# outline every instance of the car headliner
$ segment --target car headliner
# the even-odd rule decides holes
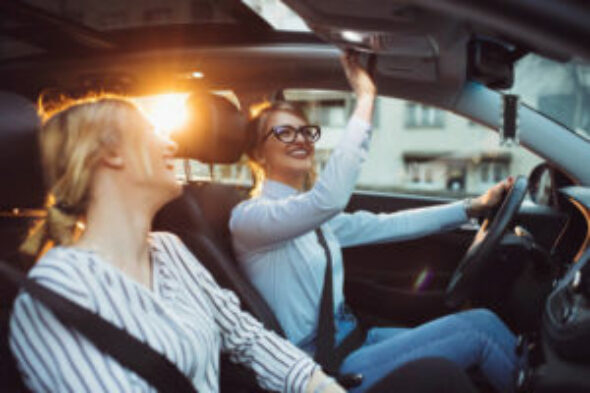
[[[56,87],[62,90],[118,90],[130,95],[151,94],[167,90],[233,89],[246,104],[278,89],[292,87],[305,88],[348,89],[338,62],[338,51],[333,45],[319,41],[313,34],[277,32],[237,1],[226,2],[227,12],[241,22],[236,24],[144,27],[117,31],[97,32],[21,3],[4,1],[0,6],[7,20],[29,18],[36,24],[33,29],[5,29],[2,34],[30,40],[46,49],[48,53],[0,62],[0,89],[14,91],[34,99],[47,87]],[[572,14],[571,4],[566,1],[558,2],[567,9],[555,13],[550,24],[546,19],[546,13],[555,9],[556,1],[538,1],[532,9],[528,1],[511,2],[521,7],[507,7],[502,15],[498,15],[498,8],[508,2],[500,1],[493,7],[462,1],[373,1],[371,7],[350,0],[318,2],[299,0],[285,0],[302,15],[316,32],[325,38],[330,29],[378,27],[409,35],[425,34],[433,45],[422,52],[411,47],[411,40],[389,52],[380,53],[376,77],[380,94],[422,102],[450,110],[496,129],[500,118],[500,94],[467,79],[467,42],[476,34],[487,34],[515,46],[515,57],[534,50],[563,59],[573,56],[588,56],[587,45],[580,45],[590,28],[586,24],[580,27],[579,19],[589,11]],[[522,144],[559,167],[581,184],[590,185],[590,166],[589,143],[526,106],[521,112],[520,137]],[[381,16],[392,5],[398,23],[386,22]],[[203,81],[184,77],[194,71],[204,72]],[[571,26],[565,32],[560,30],[568,20]],[[532,20],[548,23],[541,26],[530,24]],[[560,46],[542,45],[542,39]],[[522,10],[536,11],[523,16]],[[39,31],[49,34],[43,40]],[[571,37],[577,31],[580,35],[575,40]],[[535,34],[540,27],[543,33]]]

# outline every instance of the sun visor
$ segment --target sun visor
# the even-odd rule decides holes
[[[32,102],[19,95],[12,93],[0,91],[0,179],[2,179],[2,193],[0,193],[0,210],[4,211],[16,208],[38,208],[44,205],[44,189],[38,144],[38,133],[40,122],[35,106]]]
[[[182,129],[172,134],[172,139],[178,143],[179,147],[177,156],[183,158],[190,158],[206,163],[214,163],[227,164],[237,162],[241,157],[247,144],[246,126],[247,122],[246,116],[229,100],[221,96],[209,93],[195,93],[187,99],[188,118],[185,125]]]

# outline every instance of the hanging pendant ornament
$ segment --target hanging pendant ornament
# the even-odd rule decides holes
[[[500,135],[500,146],[511,146],[519,144],[519,116],[520,100],[518,95],[508,94],[502,95],[502,106],[500,127],[499,131]]]

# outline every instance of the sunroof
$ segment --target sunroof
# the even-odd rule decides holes
[[[278,0],[173,0],[131,0],[127,1],[113,0],[36,0],[0,1],[0,62],[46,53],[50,56],[72,56],[114,49],[121,51],[126,47],[141,47],[144,32],[152,32],[152,39],[145,46],[155,46],[169,42],[180,45],[197,40],[200,36],[199,29],[207,27],[204,37],[210,40],[215,38],[217,33],[228,31],[227,37],[235,37],[238,30],[245,34],[275,31],[310,31],[304,22],[292,11]]]
[[[309,32],[310,30],[303,20],[292,10],[279,0],[243,0],[241,1],[264,19],[276,30],[291,31]]]
[[[40,54],[46,52],[39,48],[13,38],[8,37],[0,36],[0,60],[7,60],[20,57]]]
[[[164,0],[142,1],[98,0],[23,0],[24,3],[51,13],[51,14],[82,25],[92,29],[102,31],[146,26],[184,24],[209,23],[236,23],[235,19],[222,9],[220,5],[221,1],[211,0],[180,0],[170,1]]]

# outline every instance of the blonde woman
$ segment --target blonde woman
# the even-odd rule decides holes
[[[250,123],[255,142],[248,153],[255,167],[256,185],[261,193],[235,207],[231,214],[230,227],[234,249],[243,269],[270,305],[290,340],[312,355],[325,342],[317,340],[325,276],[333,282],[334,329],[336,346],[355,330],[357,324],[354,316],[345,306],[343,291],[344,276],[341,247],[414,238],[458,227],[474,215],[497,204],[511,181],[500,183],[478,198],[446,205],[392,214],[373,214],[368,212],[342,213],[353,191],[361,163],[366,159],[371,131],[371,121],[376,90],[373,82],[352,53],[343,57],[343,66],[357,99],[353,114],[338,144],[317,181],[313,182],[314,143],[320,138],[320,127],[309,124],[304,114],[293,105],[286,102],[275,103],[261,112]],[[429,356],[445,357],[465,368],[477,366],[499,391],[510,392],[514,387],[513,379],[518,360],[514,351],[515,337],[495,314],[485,310],[471,310],[441,318],[413,329],[393,328],[377,328],[370,330],[363,345],[347,355],[339,369],[341,373],[363,373],[366,381],[353,391],[363,391],[405,362]],[[332,274],[325,273],[329,265]]]
[[[150,233],[150,223],[157,210],[180,193],[180,185],[175,179],[172,157],[175,151],[174,143],[158,136],[151,125],[133,103],[123,98],[104,97],[77,102],[51,115],[42,126],[40,145],[48,195],[47,217],[25,243],[22,249],[32,254],[47,251],[29,273],[32,279],[88,309],[162,353],[182,371],[200,393],[218,392],[219,351],[228,352],[232,360],[250,367],[256,373],[259,384],[265,389],[284,392],[344,392],[339,386],[323,374],[308,356],[288,342],[265,330],[260,323],[240,309],[237,297],[231,292],[220,288],[204,268],[175,236],[167,233]],[[146,382],[100,351],[83,336],[65,326],[41,304],[23,291],[16,300],[10,323],[10,345],[27,386],[34,392],[147,392],[153,390]]]

